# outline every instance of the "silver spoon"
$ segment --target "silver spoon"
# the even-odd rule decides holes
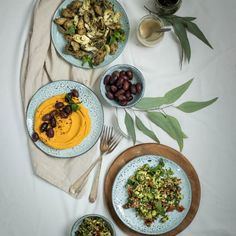
[[[162,28],[160,29],[152,31],[154,32],[149,32],[149,34],[144,37],[147,39],[154,33],[159,33],[171,31],[171,28]]]
[[[171,31],[171,28],[162,28],[158,30],[153,31],[156,32],[166,32]]]

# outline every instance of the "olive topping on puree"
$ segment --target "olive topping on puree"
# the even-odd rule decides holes
[[[126,185],[128,196],[127,203],[122,207],[126,208],[134,208],[144,221],[145,225],[150,226],[155,220],[160,219],[160,223],[164,223],[169,220],[169,216],[167,213],[175,210],[178,212],[182,212],[185,208],[179,203],[183,197],[181,194],[181,179],[175,177],[173,172],[170,168],[166,169],[165,164],[161,158],[157,166],[151,167],[147,164],[144,165],[136,170],[133,176],[129,177]]]
[[[31,139],[35,142],[39,140],[39,139],[47,145],[53,148],[60,149],[64,149],[71,148],[81,143],[84,138],[89,134],[91,127],[91,122],[89,112],[86,107],[84,107],[79,98],[79,94],[77,90],[73,89],[70,93],[57,95],[50,98],[45,101],[40,105],[36,111],[35,115],[34,126],[34,132]]]

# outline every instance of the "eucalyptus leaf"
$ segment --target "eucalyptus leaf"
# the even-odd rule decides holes
[[[166,102],[163,104],[170,104],[174,102],[181,97],[184,93],[189,87],[191,84],[193,80],[192,78],[191,80],[190,80],[183,84],[171,90],[165,94],[163,101]]]
[[[163,97],[145,97],[147,98],[142,98],[135,106],[136,108],[141,109],[150,109],[159,108],[161,105],[165,104],[165,98]]]
[[[187,136],[183,131],[178,120],[174,117],[169,115],[166,115],[166,118],[170,120],[169,121],[173,124],[173,126],[177,127],[178,130],[181,131],[181,135],[183,139],[189,138]]]
[[[167,133],[173,138],[175,138],[175,134],[173,133],[169,123],[165,116],[160,112],[147,112],[147,116],[151,122],[152,122],[162,129]]]
[[[136,142],[136,135],[135,130],[134,123],[133,119],[127,111],[124,112],[126,112],[125,117],[125,123],[128,134],[130,138],[132,138],[134,145]]]
[[[196,17],[180,17],[182,18],[186,21],[192,21],[196,20]]]
[[[175,140],[176,140],[178,144],[181,151],[182,151],[183,147],[183,140],[185,136],[186,136],[182,130],[182,129],[178,121],[175,117],[167,115],[166,114],[166,119],[168,120],[171,125],[172,129],[173,129],[176,136]]]
[[[157,109],[166,104],[170,104],[174,102],[181,97],[191,84],[193,80],[193,78],[185,83],[169,91],[162,97],[147,97],[140,100],[135,106],[136,108],[144,110],[153,109]]]
[[[168,115],[165,115],[160,112],[149,112],[148,111],[147,116],[150,120],[151,121],[166,132],[169,136],[176,140],[179,146],[180,150],[184,149],[183,148],[183,139],[185,135],[182,130],[180,125],[176,118],[173,117]]]
[[[175,21],[173,25],[175,33],[179,40],[181,45],[181,47],[189,63],[191,56],[191,50],[189,42],[187,35],[186,29],[184,25],[184,24]]]
[[[175,15],[168,15],[164,16],[161,16],[161,18],[163,18],[169,21],[173,21],[171,22],[178,20],[183,21],[181,22],[188,21],[192,21],[196,20],[196,17],[183,17]]]
[[[165,26],[171,26],[172,24],[172,20],[162,17],[162,20]]]
[[[190,22],[196,20],[196,17],[186,17],[174,16],[173,19],[175,21],[182,22],[180,23],[185,23],[189,21]]]
[[[163,21],[165,25],[173,25],[174,19],[173,20],[173,15],[169,15],[171,16],[158,16],[161,17],[161,18]]]
[[[192,22],[188,21],[189,22],[186,22],[187,29],[189,32],[193,34],[199,39],[211,48],[213,49],[213,48],[205,36],[196,24]]]
[[[135,115],[135,120],[136,126],[141,132],[149,137],[158,143],[160,143],[159,139],[156,136],[154,132],[146,127],[140,119],[136,116]]]
[[[202,109],[210,105],[215,102],[218,98],[214,98],[214,99],[207,101],[201,102],[189,101],[182,104],[176,107],[177,108],[182,111],[186,113],[191,113]]]

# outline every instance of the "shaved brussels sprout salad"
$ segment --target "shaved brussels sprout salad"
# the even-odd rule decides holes
[[[155,220],[159,219],[160,222],[163,223],[169,220],[169,215],[166,213],[176,210],[177,212],[181,212],[185,209],[180,203],[181,199],[183,199],[183,195],[181,193],[181,179],[175,177],[173,171],[169,168],[165,168],[165,164],[162,158],[159,162],[155,167],[151,167],[147,164],[144,165],[137,169],[133,175],[129,178],[126,185],[128,196],[127,202],[122,206],[127,209],[130,208],[134,208],[139,216],[144,220],[145,225],[150,226]]]

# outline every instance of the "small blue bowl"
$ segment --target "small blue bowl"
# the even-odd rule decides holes
[[[109,105],[120,108],[126,108],[135,106],[135,104],[139,102],[144,95],[145,87],[145,81],[143,76],[141,72],[135,67],[131,65],[125,64],[120,64],[113,66],[104,72],[100,78],[100,91],[104,99]],[[110,75],[115,71],[122,71],[122,70],[126,71],[131,70],[133,73],[133,79],[131,80],[132,84],[139,83],[143,84],[142,85],[142,90],[139,94],[133,95],[133,99],[124,106],[121,106],[117,101],[108,99],[106,95],[106,89],[104,83],[104,79],[106,75]]]
[[[103,220],[107,223],[107,225],[109,228],[112,234],[112,236],[116,236],[115,230],[113,225],[110,220],[109,220],[103,216],[96,214],[89,214],[87,215],[86,215],[78,219],[73,225],[71,231],[70,236],[76,236],[76,232],[79,228],[84,219],[89,218],[87,217],[93,218],[97,217]]]

